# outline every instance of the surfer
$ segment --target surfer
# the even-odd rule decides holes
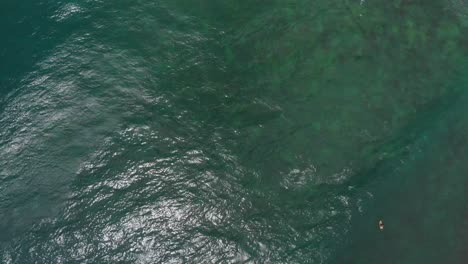
[[[379,223],[379,227],[380,231],[383,231],[384,227],[383,221],[381,220],[380,219],[378,225]]]

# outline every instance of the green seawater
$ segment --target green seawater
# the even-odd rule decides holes
[[[0,6],[0,263],[409,263],[468,263],[468,2],[464,0],[121,0],[110,1],[92,0],[2,0]],[[381,218],[386,226],[381,232],[377,224]]]

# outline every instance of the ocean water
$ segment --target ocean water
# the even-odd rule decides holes
[[[468,263],[468,2],[461,0],[202,0],[62,0],[2,0],[0,10],[0,263],[455,263]],[[386,228],[380,232],[376,223],[382,218]]]

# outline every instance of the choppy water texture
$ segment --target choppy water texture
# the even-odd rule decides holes
[[[468,65],[468,4],[462,0],[362,0],[203,0],[129,0],[107,1],[90,0],[40,1],[6,0],[0,2],[0,261],[4,263],[454,263],[468,263]],[[384,219],[385,232],[378,232],[377,220]]]

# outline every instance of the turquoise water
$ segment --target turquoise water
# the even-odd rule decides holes
[[[314,0],[209,0],[27,1],[4,0],[0,5],[0,226],[0,263],[466,263],[468,259],[468,119],[468,3],[462,0],[395,0]],[[385,220],[384,232],[377,230],[379,218]]]

